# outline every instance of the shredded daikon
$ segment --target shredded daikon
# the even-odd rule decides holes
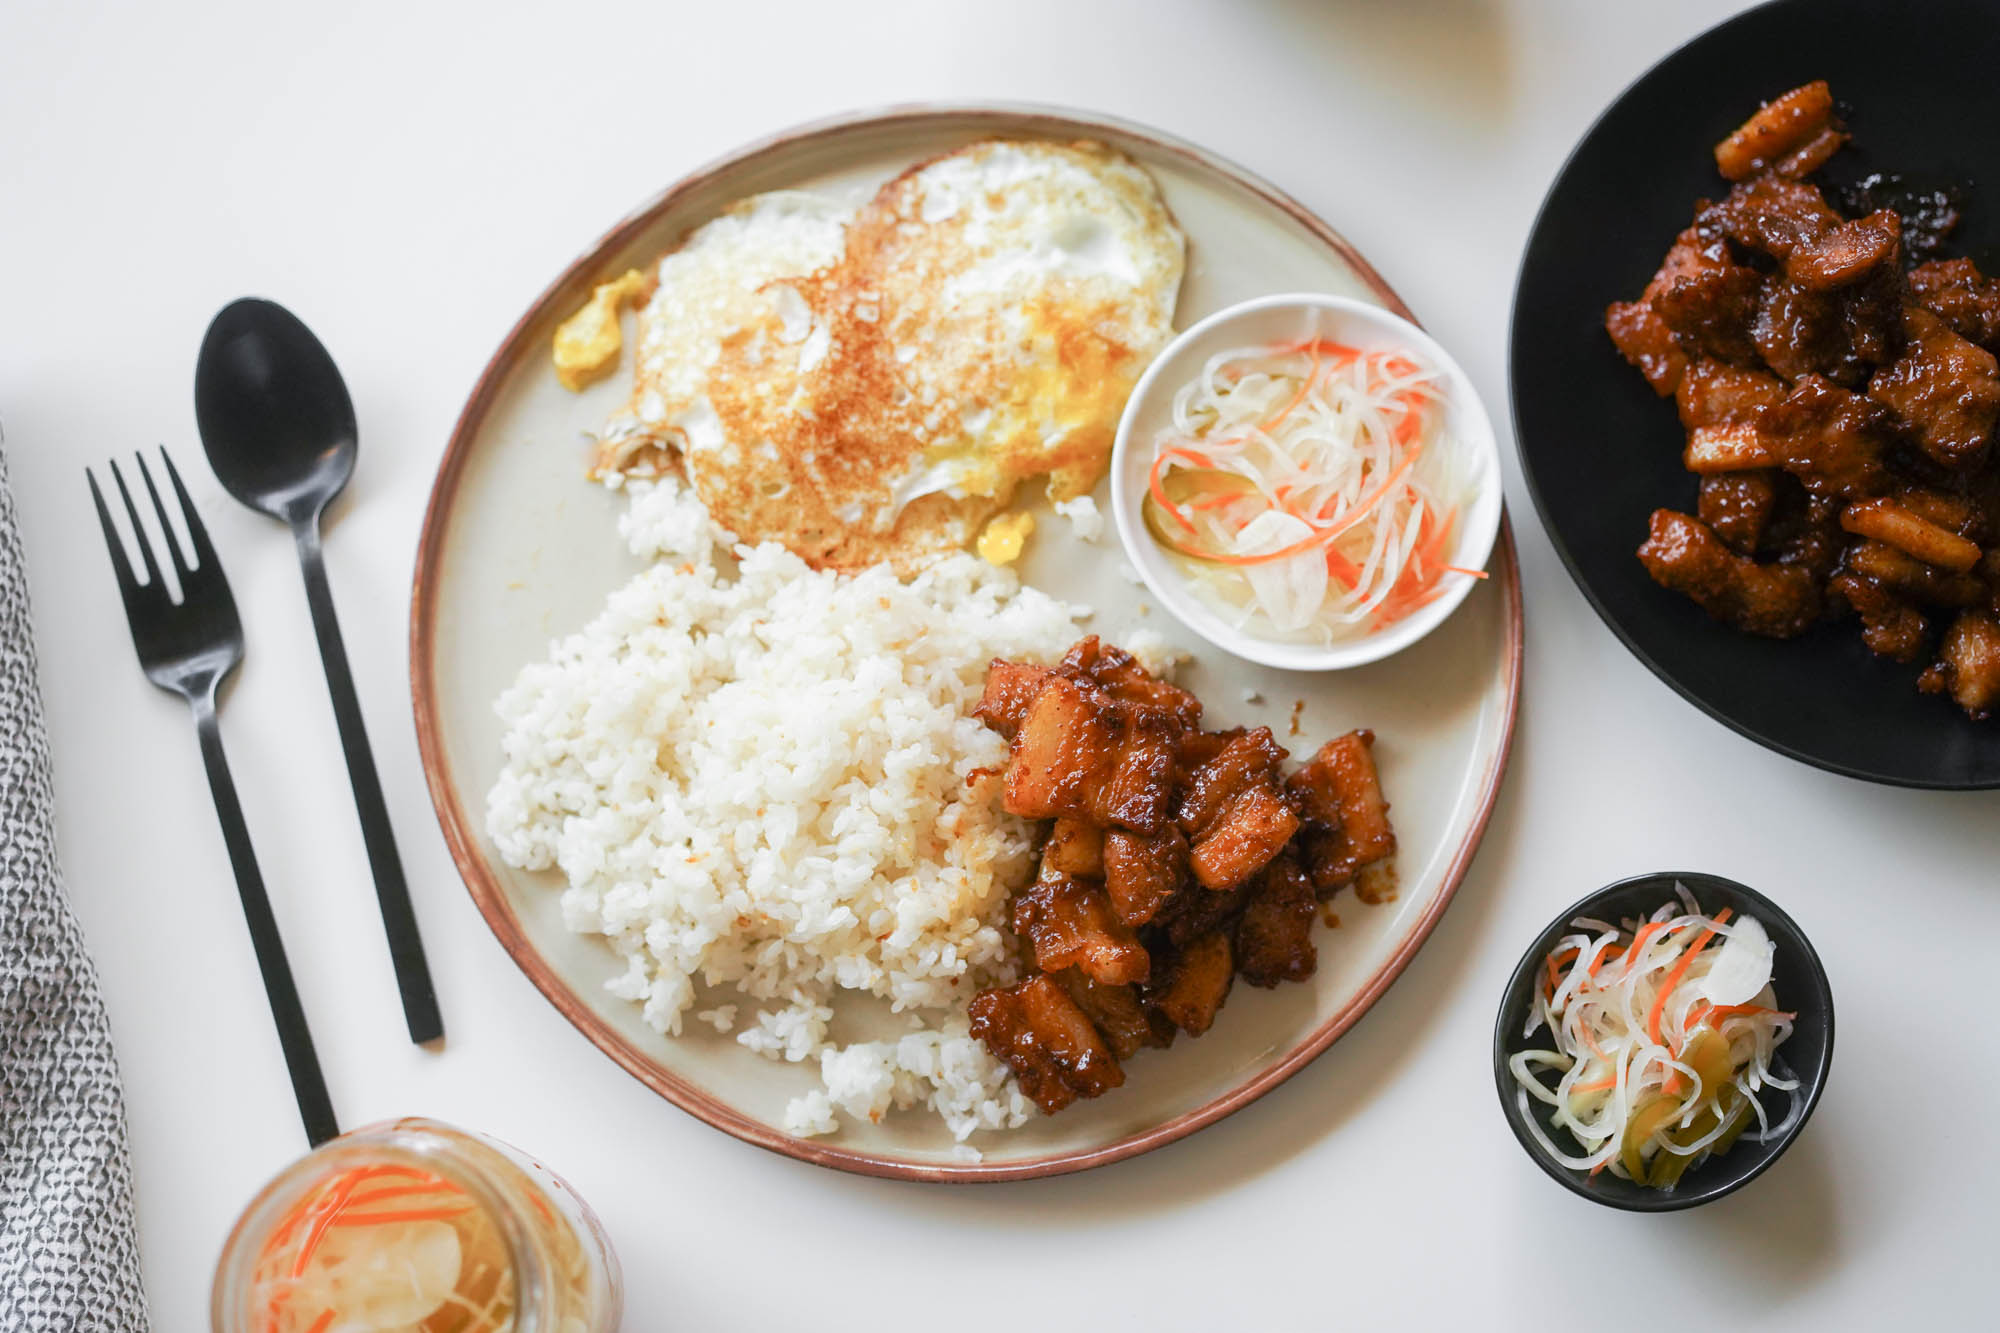
[[[1774,950],[1766,930],[1754,918],[1704,913],[1683,885],[1675,884],[1676,898],[1645,919],[1616,926],[1580,917],[1552,949],[1526,1019],[1524,1036],[1548,1028],[1554,1049],[1524,1050],[1510,1058],[1509,1069],[1519,1086],[1516,1102],[1536,1141],[1563,1165],[1594,1173],[1607,1168],[1620,1177],[1667,1189],[1712,1153],[1724,1152],[1755,1121],[1759,1129],[1746,1137],[1759,1142],[1786,1131],[1799,1112],[1798,1082],[1786,1073],[1775,1052],[1792,1033],[1795,1014],[1779,1011],[1770,985]],[[1773,1127],[1757,1094],[1767,1087],[1792,1094],[1781,1124]],[[1559,1149],[1548,1129],[1568,1131],[1581,1153]],[[1544,1126],[1529,1100],[1551,1108]]]
[[[1458,517],[1471,489],[1467,461],[1453,437],[1438,372],[1401,351],[1365,351],[1324,340],[1239,348],[1219,353],[1174,397],[1173,424],[1155,439],[1145,510],[1150,530],[1176,557],[1196,588],[1241,629],[1289,641],[1331,644],[1390,624],[1442,594],[1447,579],[1486,576],[1450,565]]]

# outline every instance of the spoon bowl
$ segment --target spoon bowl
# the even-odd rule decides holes
[[[358,431],[351,397],[330,354],[305,324],[285,308],[267,300],[246,297],[230,304],[215,317],[204,339],[197,364],[195,403],[199,431],[213,470],[224,488],[237,500],[294,526],[315,520],[351,477],[358,447]]]

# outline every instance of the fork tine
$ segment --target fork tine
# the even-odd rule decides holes
[[[162,445],[160,450],[163,463],[171,485],[177,497],[194,552],[196,567],[218,579],[222,577],[220,565],[200,517],[168,453]]]
[[[117,581],[129,615],[133,608],[133,602],[139,590],[123,541],[118,533],[94,474],[86,467],[86,476],[114,568]]]
[[[142,557],[148,577],[148,583],[156,588],[164,588],[159,566],[147,538],[137,510],[123,476],[114,458],[109,465],[129,518],[135,542]]]
[[[177,539],[157,487],[143,456],[135,451],[135,458],[145,486],[159,521],[164,543],[168,551],[185,596],[191,570]]]

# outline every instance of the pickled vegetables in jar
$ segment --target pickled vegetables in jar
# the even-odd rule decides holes
[[[559,1177],[504,1144],[433,1121],[409,1119],[350,1132],[324,1145],[275,1179],[244,1212],[226,1246],[213,1291],[213,1328],[221,1333],[601,1333],[616,1328],[622,1303],[617,1261],[593,1214]]]

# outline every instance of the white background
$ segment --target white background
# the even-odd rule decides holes
[[[405,634],[412,552],[431,475],[465,391],[501,335],[541,285],[613,220],[687,170],[749,138],[834,111],[906,99],[1026,98],[1114,112],[1195,140],[1292,190],[1353,239],[1472,374],[1504,423],[1506,325],[1516,261],[1543,189],[1590,118],[1635,75],[1731,6],[1465,0],[1017,0],[1003,4],[489,4],[107,5],[11,0],[0,6],[0,407],[34,588],[69,888],[103,974],[128,1094],[147,1277],[161,1330],[203,1327],[212,1259],[238,1207],[303,1145],[185,713],[138,674],[82,479],[85,463],[164,441],[179,457],[237,590],[250,653],[222,715],[239,786],[344,1123],[421,1111],[490,1131],[546,1157],[596,1205],[625,1256],[633,1330],[1069,1326],[1260,1329],[1645,1324],[1962,1327],[1985,1322],[1996,1187],[1992,1012],[2000,795],[1897,792],[1823,774],[1757,749],[1683,703],[1621,650],[1562,572],[1508,463],[1528,593],[1528,678],[1513,766],[1483,849],[1450,914],[1401,981],[1351,1034],[1288,1085],[1232,1119],[1151,1157],[1066,1179],[966,1189],[892,1183],[822,1172],[736,1143],[661,1102],[576,1035],[518,973],[471,908],[431,817],[409,717]],[[1791,1154],[1743,1194],[1690,1213],[1647,1219],[1591,1207],[1544,1179],[1513,1142],[1494,1104],[1486,1047],[1499,987],[1524,942],[1563,904],[1608,880],[1655,868],[1706,869],[1759,885],[1788,904],[1823,952],[1841,1008],[1835,1073],[1818,1115]],[[191,414],[191,361],[211,313],[245,292],[282,299],[339,357],[361,414],[362,463],[327,542],[334,586],[451,1035],[442,1055],[411,1048],[401,1021],[289,540],[281,527],[228,501],[203,467]]]

